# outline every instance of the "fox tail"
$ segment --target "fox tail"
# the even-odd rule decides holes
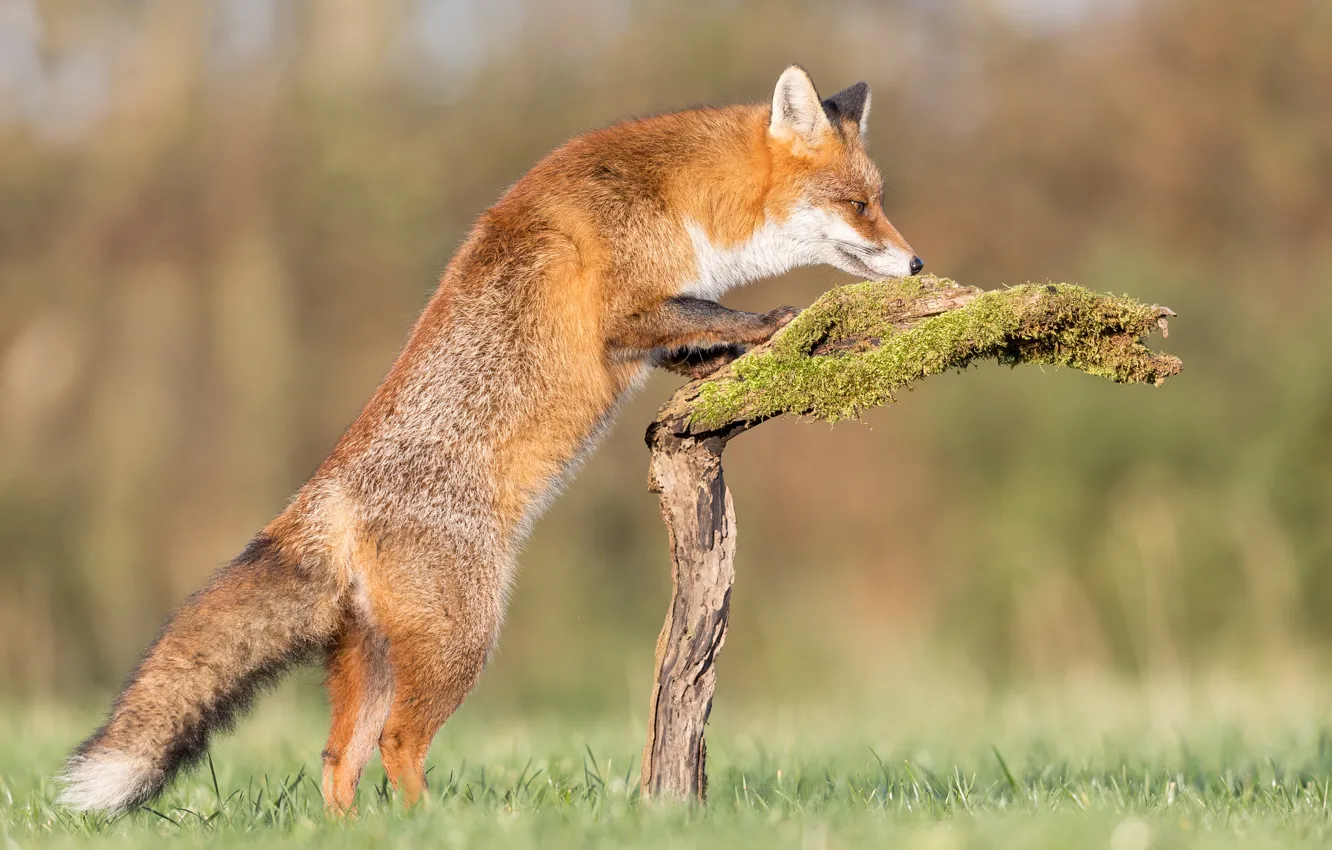
[[[260,533],[235,560],[217,572],[203,589],[191,597],[169,620],[128,679],[105,723],[70,756],[60,777],[63,787],[59,801],[70,809],[114,814],[134,808],[156,797],[177,773],[203,758],[213,731],[227,731],[249,706],[257,691],[275,680],[290,664],[313,656],[333,640],[339,625],[340,602],[328,570],[284,548],[279,539]]]

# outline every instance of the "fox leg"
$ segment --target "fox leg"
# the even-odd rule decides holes
[[[433,737],[446,720],[455,712],[475,685],[495,643],[500,625],[501,595],[497,592],[492,600],[487,594],[452,593],[445,604],[432,604],[418,598],[412,608],[398,607],[400,616],[385,624],[389,639],[389,657],[393,680],[392,704],[379,741],[383,764],[390,783],[407,806],[417,803],[426,787],[425,759]]]
[[[325,683],[331,705],[332,723],[328,740],[323,753],[323,776],[321,788],[326,808],[339,814],[353,811],[357,786],[362,773],[374,750],[390,709],[392,682],[385,638],[349,615],[346,626],[328,659]]]
[[[703,378],[713,373],[745,353],[748,347],[740,344],[729,344],[707,348],[684,348],[668,351],[656,364],[669,371],[692,378]]]
[[[663,349],[670,351],[762,343],[799,313],[794,307],[781,307],[762,314],[729,309],[713,301],[684,296],[669,298],[653,309],[632,315],[618,322],[610,329],[609,342],[614,349],[639,352]]]

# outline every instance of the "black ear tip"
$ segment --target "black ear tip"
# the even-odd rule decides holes
[[[847,88],[824,101],[825,109],[833,116],[840,116],[854,122],[859,122],[864,114],[869,98],[869,87],[866,82],[862,81]]]

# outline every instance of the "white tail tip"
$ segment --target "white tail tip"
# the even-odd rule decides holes
[[[148,760],[116,751],[106,750],[95,751],[72,758],[59,778],[64,787],[58,799],[59,803],[75,811],[96,811],[110,814],[123,811],[145,796],[154,783],[156,771]]]

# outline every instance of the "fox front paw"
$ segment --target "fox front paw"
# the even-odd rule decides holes
[[[732,344],[703,349],[682,349],[668,354],[659,365],[675,373],[694,379],[699,379],[707,377],[745,353],[746,345]]]
[[[763,316],[766,326],[769,330],[769,336],[788,324],[802,311],[797,308],[787,305],[783,305],[767,312]]]

